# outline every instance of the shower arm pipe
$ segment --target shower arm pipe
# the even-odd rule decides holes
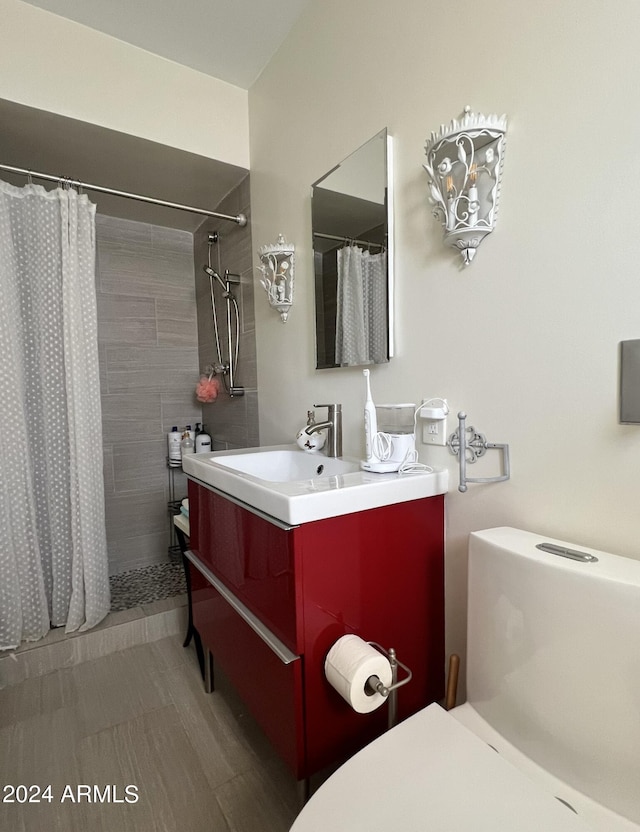
[[[0,170],[54,182],[66,184],[72,187],[112,195],[192,213],[198,214],[218,219],[232,221],[243,227],[247,225],[247,216],[241,213],[237,215],[229,215],[200,208],[158,199],[83,182],[66,177],[40,173],[27,169],[16,167],[0,163]]]

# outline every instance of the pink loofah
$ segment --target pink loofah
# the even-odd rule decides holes
[[[213,402],[217,397],[220,390],[220,385],[217,378],[202,375],[196,387],[196,396],[198,401],[203,402]]]

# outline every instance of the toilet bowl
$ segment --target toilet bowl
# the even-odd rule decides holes
[[[467,703],[447,712],[434,703],[390,730],[348,761],[319,788],[297,818],[290,832],[381,832],[396,829],[405,832],[574,832],[640,832],[640,663],[637,658],[640,639],[640,562],[509,528],[472,533],[469,548]]]

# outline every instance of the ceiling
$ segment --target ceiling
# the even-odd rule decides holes
[[[220,201],[248,174],[243,168],[85,122],[0,99],[0,163],[48,174],[67,176],[78,181],[209,210],[215,210]],[[205,220],[204,216],[105,194],[89,192],[90,199],[97,204],[99,213],[193,232]],[[25,185],[25,176],[0,171],[0,178],[18,186]],[[51,188],[56,185],[34,178],[34,183]]]
[[[81,121],[0,99],[0,163],[48,174],[65,175],[79,181],[195,207],[211,210],[247,175],[246,169]],[[313,0],[179,0],[39,0],[24,0],[26,2],[247,90],[280,46],[298,17]],[[99,213],[195,232],[205,216],[89,191],[90,198],[97,203]],[[0,171],[0,178],[19,186],[25,184],[25,176]],[[36,183],[51,188],[55,185],[33,178]]]
[[[68,0],[24,0],[30,4],[74,21],[148,51],[245,89],[249,88],[278,49],[297,19],[312,0],[179,0]]]

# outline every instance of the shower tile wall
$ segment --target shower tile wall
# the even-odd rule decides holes
[[[211,435],[214,450],[259,446],[254,295],[255,276],[252,260],[252,239],[250,222],[244,228],[227,221],[206,220],[194,234],[194,257],[198,323],[200,369],[217,362],[211,307],[209,280],[202,268],[207,264],[207,240],[209,232],[218,231],[220,241],[212,246],[212,265],[222,277],[225,269],[241,275],[240,290],[235,289],[240,309],[240,337],[239,360],[235,383],[245,388],[245,396],[231,398],[224,389],[215,401],[202,406],[203,421]],[[249,174],[216,208],[218,212],[233,215],[243,213],[250,217]],[[225,303],[220,288],[216,286],[216,300],[223,351],[227,356]]]
[[[202,420],[202,413],[193,393],[198,376],[198,353],[192,233],[97,215],[97,292],[105,486],[106,530],[111,575],[168,559],[169,525],[167,506],[169,492],[166,434],[174,424],[182,427]],[[182,472],[175,472],[176,496],[186,496],[186,482]]]

